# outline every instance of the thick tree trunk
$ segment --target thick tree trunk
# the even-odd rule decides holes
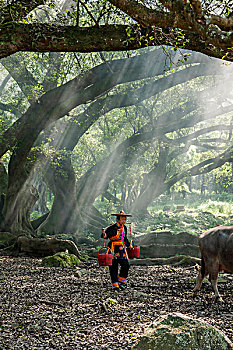
[[[60,159],[58,168],[50,167],[45,175],[49,186],[54,195],[54,202],[50,213],[47,219],[41,225],[38,230],[38,232],[44,232],[48,234],[70,233],[76,236],[82,234],[84,229],[89,229],[93,232],[106,224],[102,216],[92,204],[92,202],[85,202],[80,203],[77,198],[75,173],[73,169],[69,155],[65,155],[62,160]],[[85,190],[91,191],[88,186]]]
[[[121,202],[124,207],[125,207],[126,197],[126,185],[124,182],[121,187]]]
[[[7,189],[7,182],[8,182],[7,178],[8,176],[5,167],[1,161],[0,163],[0,226],[1,226],[3,219],[3,210],[5,198],[6,193]]]
[[[67,154],[67,156],[63,156],[62,160],[59,160],[59,167],[55,168],[51,166],[46,173],[46,178],[49,186],[54,195],[54,200],[52,208],[50,214],[46,220],[38,229],[39,232],[44,232],[48,234],[70,233],[74,234],[76,231],[78,226],[78,222],[80,218],[80,214],[76,199],[76,184],[75,173],[72,167],[70,158]],[[53,163],[56,163],[55,158]]]
[[[49,212],[49,210],[47,207],[47,190],[45,184],[44,184],[41,179],[40,184],[36,186],[37,188],[38,194],[39,196],[38,200],[32,209],[32,211],[36,211],[41,215],[43,215]]]
[[[27,160],[27,155],[32,146],[34,137],[33,132],[37,133],[36,129],[31,130],[31,135],[27,134],[20,144],[16,147],[11,157],[8,167],[8,184],[3,211],[4,219],[0,228],[4,231],[7,231],[17,235],[24,233],[28,235],[33,234],[33,230],[30,221],[30,214],[31,210],[38,198],[37,190],[31,185],[31,182],[33,174],[33,167],[35,154],[31,153],[31,158]]]
[[[36,189],[31,185],[26,183],[25,185],[16,196],[12,195],[12,197],[8,196],[5,204],[3,213],[5,214],[1,229],[3,231],[11,232],[17,236],[23,234],[27,236],[30,236],[35,234],[34,230],[30,222],[30,216],[31,210],[38,198],[38,194]],[[12,192],[13,190],[12,186],[11,188]]]
[[[0,162],[0,194],[6,194],[7,188],[7,181],[8,183],[7,176],[8,178],[7,172],[5,168],[5,167],[1,161]]]
[[[139,181],[140,179],[132,185],[129,190],[128,193],[126,201],[126,209],[129,210],[132,206],[132,205],[136,199],[137,199],[139,190],[138,191],[139,187]]]
[[[132,204],[130,211],[133,213],[144,214],[148,213],[147,209],[150,204],[167,189],[164,185],[164,181],[163,176],[158,174],[157,176],[155,173],[153,181],[151,178],[147,187],[135,200]]]
[[[92,233],[92,234],[97,240],[100,236],[101,232],[101,228],[107,226],[107,223],[105,219],[102,215],[94,206],[95,205],[90,205],[90,206],[82,208],[81,213],[81,215],[82,225],[79,226],[76,232],[77,237],[78,236],[83,235],[83,229],[85,233],[86,229],[87,230]]]
[[[147,213],[147,209],[148,207],[154,199],[165,191],[165,187],[166,169],[168,154],[168,147],[160,147],[160,151],[158,161],[155,166],[147,176],[144,176],[144,181],[140,195],[136,198],[132,204],[131,209],[132,212],[141,214],[143,213]]]

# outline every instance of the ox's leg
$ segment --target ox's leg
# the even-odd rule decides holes
[[[221,300],[220,296],[217,285],[217,281],[219,270],[219,265],[217,264],[214,266],[213,266],[210,272],[210,276],[209,278],[213,288],[215,294],[215,298],[216,302],[218,300],[222,301]]]
[[[197,278],[195,287],[193,291],[195,295],[198,291],[200,291],[201,286],[204,278],[206,276],[202,276],[201,270],[200,269],[197,277]]]
[[[208,267],[209,273],[209,279],[213,288],[215,296],[215,301],[222,301],[222,299],[220,297],[219,292],[217,286],[217,280],[219,272],[219,269],[220,267],[218,259],[214,257],[210,257],[212,258],[205,259],[205,263]]]
[[[206,266],[203,256],[201,259],[201,267],[198,274],[195,287],[193,291],[195,295],[200,289],[203,281],[203,280],[208,274],[208,269],[207,271]]]

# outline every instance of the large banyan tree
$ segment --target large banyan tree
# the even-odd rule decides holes
[[[56,87],[56,79],[52,86],[47,84],[49,90],[34,101],[29,97],[29,107],[2,135],[0,144],[1,156],[10,150],[11,155],[8,167],[8,173],[4,173],[6,179],[2,191],[1,230],[19,235],[24,234],[28,235],[35,234],[35,229],[48,234],[67,233],[75,233],[86,224],[96,229],[104,220],[93,205],[97,197],[106,193],[109,183],[123,171],[126,164],[133,164],[140,153],[147,149],[146,143],[158,140],[159,144],[157,160],[151,168],[137,198],[128,207],[135,212],[144,212],[153,200],[179,180],[188,175],[196,175],[204,171],[209,171],[231,159],[231,147],[225,148],[223,153],[183,172],[171,175],[166,170],[168,164],[189,148],[179,146],[188,141],[189,145],[200,135],[216,130],[229,130],[232,126],[220,125],[210,128],[204,128],[202,133],[198,131],[170,141],[166,135],[173,132],[190,128],[204,120],[213,119],[232,110],[232,104],[218,110],[214,105],[208,115],[198,111],[197,105],[192,97],[180,106],[175,105],[159,113],[152,113],[149,120],[114,147],[77,179],[72,166],[71,154],[81,138],[98,120],[102,116],[114,110],[139,104],[170,89],[186,83],[195,78],[215,76],[228,67],[221,66],[218,61],[211,62],[202,55],[193,55],[187,64],[180,60],[181,55],[173,53],[175,70],[170,72],[170,61],[166,62],[166,57],[162,50],[153,50],[133,57],[104,62],[90,69],[84,74],[77,75],[74,79]],[[35,176],[40,172],[54,196],[52,209],[36,225],[30,222],[30,213],[38,198],[35,186]],[[88,102],[88,106],[85,109],[66,121],[58,127],[61,137],[53,141],[45,141],[54,123],[65,117],[70,111]],[[21,63],[2,61],[27,96],[21,75],[16,68]],[[47,142],[50,148],[56,150],[49,159],[39,146],[44,142]],[[136,89],[128,86],[125,90],[113,92],[115,87],[136,82],[141,82]],[[35,84],[34,80],[28,78],[28,84]],[[150,65],[151,60],[159,63]],[[179,149],[174,150],[175,143]]]
[[[40,1],[4,3],[2,14],[0,45],[1,62],[8,74],[4,78],[1,85],[1,94],[10,79],[14,79],[27,102],[23,108],[20,104],[4,103],[0,105],[1,110],[14,115],[13,121],[3,128],[0,140],[0,157],[8,156],[10,161],[0,163],[1,179],[0,187],[1,197],[0,208],[1,232],[7,232],[16,237],[24,235],[29,237],[47,234],[69,233],[78,235],[86,226],[93,232],[106,223],[105,219],[95,207],[95,201],[100,196],[117,201],[108,190],[111,182],[124,175],[125,168],[134,166],[136,162],[150,147],[151,143],[156,144],[154,160],[143,177],[136,179],[139,185],[136,196],[118,202],[134,212],[146,212],[150,203],[178,181],[188,176],[203,174],[233,159],[231,145],[232,125],[229,115],[233,109],[229,88],[226,105],[214,103],[207,113],[199,101],[212,100],[213,89],[205,89],[199,92],[198,102],[191,94],[175,101],[171,96],[161,110],[156,103],[162,94],[197,79],[211,79],[224,73],[232,74],[231,66],[222,66],[221,61],[185,50],[172,51],[171,46],[182,47],[205,53],[211,56],[232,60],[230,45],[232,38],[231,15],[217,1],[215,7],[193,0],[187,4],[182,1],[164,2],[125,1],[64,1],[63,3]],[[104,151],[99,158],[92,154],[94,160],[81,176],[77,176],[71,158],[82,137],[102,118],[117,110],[126,112],[125,123],[134,124],[131,109],[132,105],[139,114],[137,125],[126,133],[121,134],[121,127],[115,131],[121,137],[114,144],[103,142]],[[77,74],[71,74],[71,69],[65,79],[61,79],[61,51],[93,52],[100,51],[98,59],[86,69],[87,64],[82,65],[78,56],[74,56],[78,67]],[[192,144],[216,150],[213,156],[179,171],[170,171],[176,159],[186,153]],[[20,55],[7,56],[18,51],[51,52],[42,78],[39,82]],[[46,183],[54,198],[51,210],[43,212],[38,220],[31,222],[30,215]],[[147,49],[127,55],[119,54],[117,59],[101,51],[129,50],[162,44],[170,45],[160,49]],[[217,143],[224,142],[224,147],[199,141],[200,136],[219,131],[224,132],[224,140],[215,139]],[[229,122],[218,121],[215,125],[194,128],[204,121],[217,119],[227,114]],[[109,129],[108,138],[115,138]],[[46,16],[42,14],[41,9],[45,10]],[[146,106],[143,101],[149,101]]]

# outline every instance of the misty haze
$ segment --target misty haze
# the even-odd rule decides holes
[[[1,3],[0,44],[0,133],[0,260],[1,266],[0,349],[123,349],[196,349],[233,349],[232,304],[233,238],[233,9],[231,1],[177,0],[171,2],[152,0],[96,0],[10,1],[6,0]]]

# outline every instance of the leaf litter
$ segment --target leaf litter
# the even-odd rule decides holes
[[[225,282],[219,284],[219,290],[224,302],[220,303],[213,303],[213,292],[209,282],[203,284],[200,295],[193,298],[192,291],[197,272],[194,268],[185,268],[166,266],[131,266],[129,276],[127,289],[117,294],[112,291],[108,267],[98,267],[96,259],[83,263],[81,277],[75,277],[75,268],[51,268],[41,267],[41,259],[36,259],[23,257],[15,258],[4,256],[0,258],[0,349],[55,349],[64,350],[73,349],[77,350],[102,349],[130,349],[137,341],[151,322],[170,312],[180,312],[197,319],[203,320],[222,330],[233,342],[233,326],[232,280],[229,275],[223,274]]]

